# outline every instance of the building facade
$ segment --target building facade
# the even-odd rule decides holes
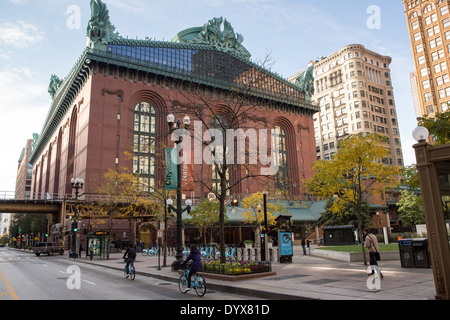
[[[330,160],[337,151],[340,140],[357,133],[369,134],[376,133],[386,137],[391,154],[389,158],[382,160],[386,164],[403,166],[403,156],[395,102],[389,66],[392,58],[371,51],[360,45],[356,44],[343,47],[337,52],[311,63],[314,67],[314,92],[312,99],[320,108],[320,112],[314,115],[314,124],[316,144],[317,159]],[[295,82],[299,74],[296,74],[289,80]]]
[[[53,199],[74,197],[71,182],[72,177],[84,178],[85,183],[83,191],[86,195],[98,193],[105,173],[110,169],[118,170],[124,168],[138,174],[148,193],[165,186],[164,148],[173,145],[166,116],[172,114],[181,121],[187,114],[191,119],[191,128],[200,123],[203,137],[208,128],[221,127],[267,130],[269,143],[274,132],[278,133],[274,142],[279,148],[279,156],[272,159],[280,169],[265,183],[251,179],[242,179],[248,174],[248,168],[238,163],[232,164],[226,182],[234,186],[228,195],[240,198],[258,191],[268,190],[273,193],[280,188],[293,196],[301,196],[301,182],[311,175],[311,166],[316,159],[313,116],[318,110],[304,95],[298,87],[250,61],[250,54],[242,45],[243,36],[236,34],[227,19],[214,18],[202,27],[188,29],[180,32],[169,42],[125,39],[118,34],[109,20],[108,11],[102,1],[93,1],[86,48],[68,76],[63,81],[53,75],[48,92],[54,97],[45,124],[31,156],[33,168],[32,193],[40,198],[50,195]],[[185,198],[200,199],[218,188],[217,173],[212,165],[202,162],[193,165],[194,187],[182,191]],[[192,146],[195,153],[196,143],[193,138]]]
[[[446,0],[423,0],[417,1],[407,0],[403,0],[412,49],[415,64],[416,82],[412,85],[417,87],[420,112],[416,112],[419,117],[427,115],[432,117],[449,109],[450,97],[450,74],[448,69],[450,60],[450,1]]]
[[[32,198],[31,196],[32,174],[32,166],[29,161],[32,153],[33,142],[36,140],[32,139],[27,140],[26,146],[23,149],[18,162],[18,167],[16,179],[15,196],[16,199],[28,199]]]

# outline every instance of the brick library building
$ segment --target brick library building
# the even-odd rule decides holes
[[[84,182],[79,201],[98,194],[108,170],[127,170],[139,176],[144,191],[150,195],[165,187],[166,174],[164,149],[174,145],[168,122],[168,115],[182,123],[189,117],[190,124],[186,131],[194,135],[194,126],[205,139],[207,130],[215,128],[225,133],[226,129],[242,129],[246,132],[267,132],[268,147],[265,155],[270,155],[271,146],[276,146],[279,150],[270,162],[278,168],[271,177],[250,176],[251,138],[245,140],[247,160],[232,162],[226,176],[227,198],[239,200],[256,192],[269,191],[269,198],[284,193],[294,199],[302,197],[301,182],[312,175],[311,167],[316,158],[313,116],[318,110],[305,95],[304,90],[252,61],[250,54],[242,44],[243,39],[225,18],[214,18],[201,27],[191,28],[180,32],[170,41],[132,40],[121,37],[110,22],[107,7],[100,1],[91,1],[91,17],[87,30],[87,44],[79,59],[65,79],[52,76],[49,91],[53,99],[43,129],[35,146],[30,161],[33,166],[32,193],[35,199],[74,199],[75,193],[71,182],[72,178],[82,178]],[[221,188],[219,173],[213,164],[193,161],[191,184],[183,189],[183,198],[192,200],[195,204]],[[134,238],[128,233],[130,222],[118,221],[108,228],[111,232],[111,242],[143,240],[147,245],[156,241],[156,219],[137,221]],[[241,243],[243,235],[236,227],[228,235],[230,243]],[[198,146],[205,150],[205,141],[196,142],[195,136],[192,140],[192,160],[197,156]],[[81,228],[90,232],[101,230],[101,226],[93,227],[93,223],[83,220]],[[266,164],[257,163],[253,166],[259,173]],[[186,242],[193,241],[194,235],[186,234]],[[211,154],[220,154],[220,145]],[[53,228],[57,237],[58,228]]]

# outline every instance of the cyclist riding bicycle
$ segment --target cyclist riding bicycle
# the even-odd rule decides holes
[[[124,255],[123,254],[123,259],[126,259],[126,263],[127,277],[128,279],[129,273],[129,267],[131,263],[135,261],[136,256],[136,252],[132,245],[126,251]]]
[[[200,250],[198,250],[196,245],[194,243],[190,248],[190,254],[182,264],[183,269],[184,269],[187,263],[191,260],[192,260],[192,262],[190,266],[190,271],[188,277],[188,286],[186,290],[186,291],[190,291],[191,289],[191,276],[202,270],[201,254]]]

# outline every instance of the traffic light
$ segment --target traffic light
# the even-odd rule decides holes
[[[75,220],[73,223],[72,221],[72,230],[73,232],[77,232],[78,231],[78,227],[77,229],[78,224]]]

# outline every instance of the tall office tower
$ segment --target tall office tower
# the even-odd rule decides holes
[[[386,137],[391,153],[389,158],[383,159],[383,163],[403,166],[403,159],[401,143],[389,66],[391,62],[391,58],[366,49],[363,45],[356,44],[346,46],[337,52],[309,64],[314,64],[314,93],[312,97],[313,102],[320,106],[320,112],[314,115],[317,158],[328,160],[337,152],[338,142],[351,134],[361,133],[366,134],[377,133]],[[303,71],[288,79],[292,82],[301,82]]]
[[[412,90],[413,99],[416,116],[417,118],[422,117],[424,116],[421,105],[419,95],[418,80],[416,72],[411,72],[410,75],[411,90]]]
[[[447,111],[449,107],[450,97],[450,76],[448,68],[450,57],[450,16],[449,12],[450,4],[450,0],[403,0],[407,21],[415,64],[415,68],[417,79],[418,94],[422,115],[434,116],[435,114]]]
[[[17,199],[28,199],[32,198],[31,195],[32,173],[32,167],[29,161],[30,157],[32,153],[32,146],[35,139],[28,139],[26,145],[23,149],[19,158],[18,165],[16,180],[15,197]]]

